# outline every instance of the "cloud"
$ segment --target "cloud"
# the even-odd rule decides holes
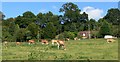
[[[101,9],[96,8],[88,6],[86,7],[84,7],[82,11],[81,12],[81,13],[86,12],[88,14],[88,18],[91,19],[91,18],[97,20],[98,20],[98,19],[103,17],[102,14],[103,14],[103,10]]]

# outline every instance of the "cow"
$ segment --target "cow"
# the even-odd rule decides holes
[[[52,44],[55,45],[54,43],[56,43],[58,47],[59,50],[61,46],[63,48],[65,49],[63,50],[66,50],[64,41],[62,40],[52,40]]]
[[[68,41],[71,39],[67,38],[64,40]]]
[[[76,37],[75,36],[74,40],[80,40],[80,38]]]
[[[116,41],[113,39],[107,39],[107,43],[114,42]]]
[[[41,43],[44,44],[49,44],[47,40],[45,39],[41,39]]]
[[[58,47],[59,50],[61,46],[63,48],[65,49],[63,50],[66,50],[64,41],[60,40],[57,41]]]
[[[20,45],[21,43],[20,42],[16,42],[16,45]]]
[[[104,38],[107,39],[107,43],[114,42],[115,40],[113,39],[117,38],[110,35],[105,35]]]
[[[78,40],[77,36],[76,38],[75,36],[74,40]]]
[[[52,40],[52,45],[55,45],[56,42],[57,45],[57,41],[59,40]]]
[[[4,44],[7,45],[9,43],[6,41],[4,41]]]
[[[29,44],[34,44],[36,42],[33,40],[29,40],[29,42],[28,40]]]
[[[7,48],[8,43],[9,42],[5,41],[2,43],[6,46],[4,47]]]

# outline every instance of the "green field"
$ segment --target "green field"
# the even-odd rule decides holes
[[[81,40],[77,41],[73,40],[67,41],[65,42],[66,48],[66,50],[61,50],[63,49],[59,50],[58,51],[57,46],[52,46],[52,45],[50,42],[49,45],[44,45],[40,44],[42,43],[36,42],[36,44],[28,45],[28,43],[24,42],[20,45],[16,45],[14,42],[10,42],[6,45],[3,44],[2,51],[2,60],[80,60],[84,59],[97,60],[118,60],[118,43],[117,39],[116,42],[112,43],[107,43],[105,39],[94,39],[88,40],[90,39],[84,39],[86,40]]]

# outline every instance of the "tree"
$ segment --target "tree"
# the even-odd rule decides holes
[[[26,18],[35,18],[36,17],[31,11],[27,11],[23,13],[23,17]]]
[[[44,15],[42,13],[38,13],[36,17],[37,17],[36,23],[40,25],[41,25],[45,22],[41,22],[44,20]]]
[[[21,42],[25,41],[24,37],[26,33],[26,29],[24,28],[20,28],[18,31],[17,36],[17,40],[15,41],[20,41]]]
[[[119,35],[120,31],[119,27],[120,25],[112,25],[112,35],[118,37],[120,37],[120,33]]]
[[[5,15],[0,11],[0,21],[2,21],[4,19]]]
[[[16,24],[14,31],[14,35],[13,35],[15,40],[18,41],[17,39],[19,39],[21,37],[17,34],[19,34],[20,28],[18,24]]]
[[[106,15],[105,17],[104,15],[104,19],[110,23],[112,23],[114,25],[119,25],[120,21],[120,10],[117,8],[112,8],[110,9],[109,9]]]
[[[63,12],[64,14],[64,20],[67,22],[77,22],[77,18],[78,19],[80,15],[80,11],[81,11],[78,7],[78,6],[73,3],[69,2],[70,3],[66,3],[62,5],[62,9],[61,7],[59,12]]]
[[[22,20],[23,17],[19,15],[19,17],[18,15],[15,19],[15,24],[22,25],[23,21]]]
[[[7,26],[2,26],[2,40],[5,41],[10,41],[9,37],[11,36],[11,35],[8,30],[9,30]]]
[[[113,35],[119,37],[120,37],[120,30],[118,29],[120,24],[119,25],[120,21],[120,10],[117,8],[113,8],[109,9],[106,15],[105,17],[104,15],[104,19],[113,25],[112,28],[113,26],[112,31]]]
[[[73,32],[77,31],[77,28],[76,23],[70,23],[64,26],[64,31],[68,31]]]
[[[64,28],[63,26],[64,30],[64,31],[68,31],[75,32],[76,31],[87,30],[88,26],[87,22],[88,20],[88,13],[87,15],[84,11],[83,14],[80,14],[81,11],[76,4],[69,2],[64,4],[63,3],[62,8],[61,7],[59,12],[63,12],[64,13],[63,17],[62,14],[59,19],[60,19],[63,24]]]
[[[31,11],[27,11],[23,13],[23,16],[17,16],[15,19],[15,23],[19,25],[21,29],[22,28],[25,28],[31,23],[36,21],[36,17]]]
[[[87,15],[84,11],[83,14],[81,14],[78,20],[78,21],[82,23],[86,23],[88,20],[88,13]]]
[[[94,19],[90,19],[89,23],[90,25],[90,30],[96,30],[96,21]]]
[[[32,34],[32,38],[37,38],[37,36],[39,29],[40,29],[38,25],[37,25],[33,22],[29,24],[27,28],[27,30],[31,31],[28,33],[31,34]]]
[[[42,34],[43,38],[51,39],[55,38],[56,34],[56,28],[52,22],[51,22],[47,23],[47,24],[45,28],[43,28],[43,36]]]
[[[102,37],[102,38],[106,35],[111,35],[112,34],[111,31],[110,24],[105,20],[104,20],[99,32],[100,37]]]

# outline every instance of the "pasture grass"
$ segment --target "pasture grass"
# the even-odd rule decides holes
[[[57,47],[58,46],[54,46],[50,43],[52,42],[49,42],[49,45],[43,45],[39,42],[37,42],[34,44],[29,45],[28,43],[24,42],[23,41],[21,45],[16,45],[15,42],[10,42],[6,45],[3,44],[2,51],[2,60],[82,60],[86,59],[95,60],[117,60],[118,58],[118,40],[115,41],[117,42],[111,43],[107,43],[105,39],[87,39],[83,40],[75,40],[77,41],[73,40],[67,41],[65,42],[66,48],[66,50],[61,50],[63,49],[58,50]]]

